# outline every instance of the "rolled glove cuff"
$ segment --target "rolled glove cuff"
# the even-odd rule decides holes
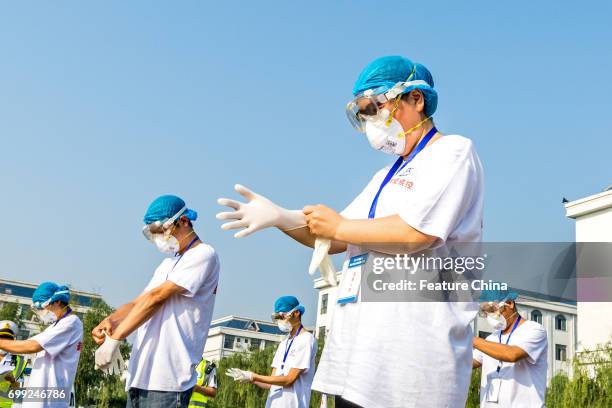
[[[305,227],[307,224],[305,216],[301,210],[288,210],[282,207],[278,207],[279,211],[279,220],[277,226],[280,230],[285,231],[289,231],[300,228]]]

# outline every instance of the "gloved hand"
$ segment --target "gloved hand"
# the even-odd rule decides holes
[[[106,337],[104,343],[95,351],[95,368],[103,371],[108,374],[121,374],[125,367],[125,363],[120,352],[120,348],[121,340],[117,340],[113,339],[105,333]]]
[[[315,241],[313,253],[309,269],[309,274],[313,275],[319,267],[321,273],[321,277],[327,281],[331,286],[337,286],[337,273],[334,265],[328,253],[331,246],[331,240],[327,239],[317,238]]]
[[[240,383],[252,382],[253,380],[253,374],[251,371],[247,371],[236,368],[230,368],[226,371],[226,375],[233,378],[236,381]]]
[[[234,189],[249,201],[245,203],[234,200],[223,198],[218,199],[219,204],[233,208],[236,211],[228,212],[222,212],[216,215],[216,219],[225,220],[231,219],[237,221],[227,222],[220,227],[225,230],[243,228],[233,236],[236,238],[242,238],[260,230],[274,226],[284,231],[299,228],[306,225],[306,220],[304,214],[299,210],[288,210],[277,205],[267,198],[256,193],[237,183]]]

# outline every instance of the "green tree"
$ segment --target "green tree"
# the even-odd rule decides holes
[[[241,384],[236,382],[225,374],[228,369],[234,367],[262,374],[270,374],[272,361],[277,347],[273,346],[261,350],[250,352],[243,352],[233,354],[220,360],[217,368],[218,376],[218,388],[217,397],[209,401],[210,408],[259,408],[264,407],[268,392],[252,384]],[[317,408],[320,406],[321,394],[317,392],[313,392],[311,396],[311,408]],[[317,355],[315,360],[316,366],[318,364],[324,344],[323,340],[319,340]],[[333,408],[334,404],[331,397],[328,403],[328,407]]]
[[[98,408],[121,407],[125,407],[126,401],[126,394],[124,390],[124,382],[117,376],[109,376],[104,374],[99,370],[95,370],[94,353],[97,346],[90,335],[94,327],[98,325],[100,321],[113,312],[112,308],[102,300],[93,303],[91,309],[83,316],[84,336],[80,360],[75,382],[75,390],[77,401],[77,405],[86,406],[94,406]],[[125,341],[120,348],[126,362],[129,355],[130,347]]]
[[[607,408],[612,407],[612,343],[597,348],[597,350],[581,352],[573,361],[572,377],[568,378],[564,373],[558,373],[552,378],[546,394],[546,406],[550,408],[565,408],[582,407]]]
[[[466,408],[476,408],[480,406],[480,391],[481,373],[481,369],[479,368],[477,369],[473,369],[472,372],[468,396],[466,404]]]
[[[18,319],[19,321],[19,305],[16,303],[7,303],[2,304],[4,305],[0,309],[0,320],[9,320],[19,324]]]

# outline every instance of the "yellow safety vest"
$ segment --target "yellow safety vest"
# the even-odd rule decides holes
[[[0,408],[10,408],[13,404],[13,400],[8,396],[9,394],[11,383],[7,381],[5,381],[3,377],[0,382]],[[16,355],[16,365],[11,373],[16,381],[22,376],[22,375],[25,370],[27,363],[26,359],[22,356]]]
[[[208,378],[205,373],[207,365],[207,361],[203,358],[196,368],[197,378],[196,385],[203,386],[208,386]],[[193,391],[191,399],[188,408],[198,408],[205,407],[209,397],[198,392]]]

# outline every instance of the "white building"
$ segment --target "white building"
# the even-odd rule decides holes
[[[40,324],[32,320],[33,314],[31,307],[32,302],[31,299],[34,292],[38,285],[14,280],[0,279],[0,308],[9,303],[18,305],[18,315],[21,321],[25,325],[20,330],[17,337],[20,339],[26,339],[40,332],[42,328]],[[77,315],[81,316],[89,310],[94,301],[101,300],[101,296],[97,294],[75,290],[71,288],[70,291],[71,298],[70,302],[73,310]]]
[[[558,371],[563,370],[569,375],[571,370],[571,360],[576,351],[577,339],[577,320],[576,305],[569,302],[561,302],[551,301],[529,294],[524,294],[519,291],[519,297],[516,302],[520,314],[525,318],[536,321],[544,326],[548,335],[548,380]],[[329,323],[331,306],[336,302],[336,289],[320,278],[315,280],[314,287],[319,290],[316,325],[316,336],[325,336]],[[472,324],[475,334],[485,338],[493,331],[484,318],[477,317]]]
[[[606,191],[570,202],[565,204],[566,216],[576,220],[576,242],[612,242],[612,185]],[[577,307],[580,318],[578,328],[578,345],[579,351],[585,349],[593,349],[612,340],[612,302],[582,302],[578,301]],[[578,291],[580,292],[581,281],[580,276],[580,268],[578,268]],[[612,276],[607,276],[608,283]],[[612,271],[612,267],[607,270]]]
[[[258,350],[271,346],[276,347],[285,336],[279,329],[275,323],[265,321],[230,315],[212,321],[205,347],[203,357],[209,361],[218,361],[222,358],[236,352],[240,352]]]

